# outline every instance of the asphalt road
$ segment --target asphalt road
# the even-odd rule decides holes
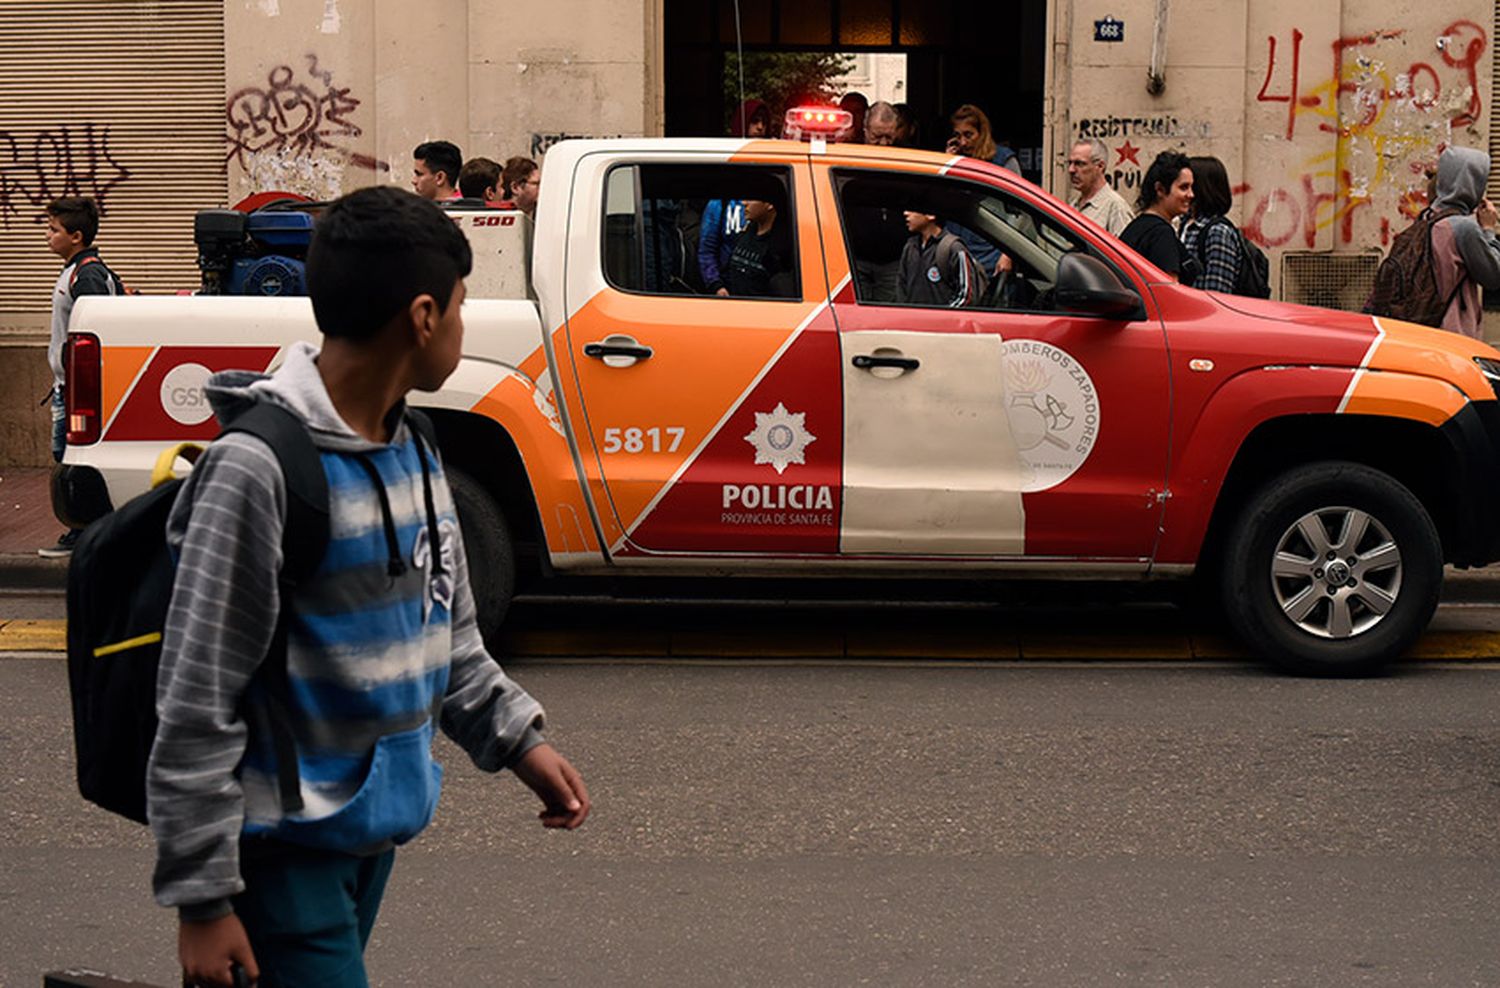
[[[374,982],[386,985],[1500,985],[1500,946],[1493,937],[1500,898],[1500,680],[1492,667],[1412,666],[1389,678],[1358,682],[1296,681],[1238,665],[827,664],[527,662],[512,671],[549,706],[553,737],[584,771],[597,804],[593,819],[572,835],[543,831],[530,796],[511,777],[485,777],[442,741],[449,779],[436,824],[401,854],[368,957]],[[76,964],[174,985],[172,916],[149,902],[150,848],[145,831],[84,805],[73,791],[64,666],[57,658],[0,658],[0,986],[38,984],[43,969]]]

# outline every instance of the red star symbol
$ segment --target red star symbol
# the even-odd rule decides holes
[[[1127,140],[1122,146],[1116,149],[1118,157],[1116,164],[1117,167],[1128,160],[1140,168],[1138,156],[1141,149],[1133,145]]]

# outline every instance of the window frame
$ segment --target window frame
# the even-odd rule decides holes
[[[599,269],[607,288],[622,294],[647,298],[755,302],[802,303],[806,302],[806,289],[802,282],[802,246],[797,223],[796,185],[793,165],[761,162],[622,160],[611,163],[604,173],[602,187],[600,238],[598,247]],[[642,169],[647,167],[688,169],[757,171],[771,175],[785,192],[787,208],[785,217],[778,214],[778,222],[789,223],[791,243],[791,264],[789,272],[793,279],[793,295],[721,296],[709,293],[667,293],[627,287],[617,283],[612,276],[608,261],[609,215],[609,191],[615,174],[622,169],[631,169],[634,204],[634,234],[638,249],[643,245],[645,232],[642,190]],[[644,282],[644,255],[638,253],[637,262]],[[696,264],[696,253],[684,259]]]
[[[1085,252],[1109,266],[1126,286],[1141,296],[1141,287],[1118,263],[1079,230],[1040,205],[1011,190],[961,174],[898,173],[878,168],[839,165],[829,169],[840,230],[849,264],[855,304],[861,306],[927,310],[944,309],[969,313],[1062,316],[1093,319],[1106,318],[1095,314],[1058,309],[968,306],[957,309],[911,302],[866,300],[861,298],[856,271],[856,261],[845,210],[845,185],[850,181],[872,176],[897,181],[912,181],[937,185],[953,183],[974,188],[983,196],[1011,200],[1038,221],[1046,221],[1068,232],[1081,248],[1067,253]]]

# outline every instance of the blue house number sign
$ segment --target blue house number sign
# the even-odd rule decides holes
[[[1125,25],[1123,21],[1110,17],[1094,21],[1094,41],[1099,42],[1123,42]]]

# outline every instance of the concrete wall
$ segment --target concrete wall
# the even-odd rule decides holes
[[[424,140],[442,138],[458,143],[466,158],[481,155],[502,161],[513,154],[537,156],[563,135],[638,135],[660,133],[660,0],[555,0],[542,8],[451,0],[414,4],[398,0],[246,0],[226,6],[226,55],[230,94],[226,125],[232,198],[273,187],[322,198],[373,183],[409,183],[412,148]]]
[[[1236,188],[1236,218],[1251,237],[1271,250],[1274,275],[1283,251],[1354,252],[1384,247],[1422,206],[1423,168],[1448,144],[1487,146],[1494,3],[1476,0],[1414,6],[1389,0],[1193,0],[1061,0],[1054,14],[1051,82],[1063,95],[1050,109],[1053,191],[1067,191],[1061,160],[1072,136],[1098,135],[1110,147],[1110,180],[1132,200],[1143,170],[1162,149],[1214,154],[1224,161]],[[1167,9],[1165,89],[1157,96],[1146,90],[1157,9]],[[1124,22],[1123,42],[1095,41],[1095,22],[1111,17]]]
[[[0,337],[0,364],[6,371],[0,378],[0,467],[21,466],[43,466],[52,464],[50,450],[51,409],[39,403],[52,387],[51,370],[47,363],[45,337]]]

